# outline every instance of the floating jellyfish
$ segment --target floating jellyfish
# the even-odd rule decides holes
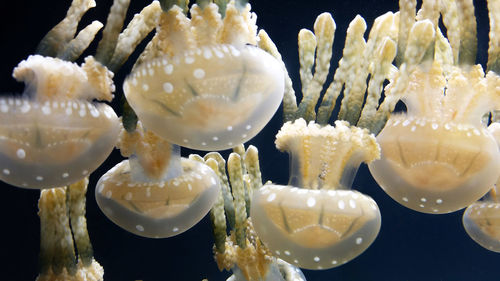
[[[1,168],[0,179],[15,186],[31,188],[47,188],[66,185],[87,176],[105,160],[114,147],[119,131],[118,118],[111,107],[103,103],[95,103],[72,97],[68,98],[67,95],[84,96],[93,96],[104,93],[95,87],[104,82],[106,93],[111,95],[110,91],[113,87],[109,74],[105,74],[105,80],[92,80],[104,76],[91,77],[93,71],[108,71],[89,57],[81,68],[73,63],[54,58],[35,55],[20,63],[14,71],[15,78],[26,82],[28,96],[0,98],[0,162]]]
[[[490,190],[489,194],[479,201],[475,202],[466,209],[463,215],[463,225],[468,235],[476,242],[483,247],[489,250],[500,253],[500,199],[498,195],[498,188],[500,184],[498,180],[494,187]],[[487,129],[494,135],[496,140],[500,144],[500,123],[492,123]]]
[[[266,184],[263,188],[254,191],[251,206],[251,217],[257,234],[267,247],[280,258],[296,266],[309,269],[326,269],[341,265],[356,257],[369,247],[376,237],[380,229],[381,219],[377,204],[368,196],[356,191],[349,190],[360,162],[370,162],[379,156],[379,149],[374,136],[369,134],[367,130],[349,126],[346,121],[335,121],[335,127],[328,125],[323,127],[312,122],[308,124],[301,118],[292,123],[287,121],[276,136],[276,147],[291,153],[290,160],[291,174],[288,186]]]
[[[498,107],[498,76],[492,71],[485,75],[481,66],[465,64],[461,66],[448,65],[438,56],[444,56],[437,46],[435,59],[430,59],[424,56],[427,47],[434,49],[434,39],[444,46],[448,44],[441,34],[436,35],[436,30],[429,20],[416,22],[411,31],[405,59],[409,62],[400,67],[399,77],[387,88],[387,96],[396,95],[406,104],[407,113],[392,114],[384,128],[377,137],[382,153],[381,159],[369,164],[370,171],[377,182],[389,196],[401,204],[416,211],[435,214],[452,212],[468,206],[486,194],[499,177],[500,153],[494,138],[481,122],[483,115]],[[417,46],[426,46],[419,50]]]
[[[114,86],[112,79],[113,73],[105,66],[91,56],[87,57],[81,66],[69,61],[79,57],[103,25],[96,21],[83,29],[74,37],[79,20],[87,10],[95,5],[94,0],[74,1],[66,18],[47,34],[40,44],[36,54],[20,62],[13,72],[14,79],[25,83],[25,90],[22,97],[0,97],[0,179],[15,186],[30,188],[50,188],[56,186],[64,186],[75,182],[90,174],[105,160],[114,147],[119,131],[118,119],[112,108],[106,104],[91,101],[96,100],[112,101]]]
[[[201,7],[195,4],[191,9],[192,20],[188,19],[179,7],[174,6],[162,15],[156,36],[150,49],[146,49],[143,57],[126,80],[123,87],[127,100],[145,127],[172,143],[197,150],[219,150],[231,148],[252,138],[267,124],[281,103],[284,90],[284,73],[282,64],[272,56],[256,46],[255,15],[250,13],[250,4],[238,10],[232,0],[227,7],[224,19],[219,15],[217,4],[211,3]]]
[[[466,209],[463,216],[463,225],[468,235],[477,243],[488,250],[500,253],[500,203],[498,197],[495,195],[490,195],[490,198],[475,202]]]
[[[99,206],[105,215],[116,224],[128,231],[141,236],[153,238],[162,238],[174,236],[187,230],[200,221],[209,211],[216,199],[220,189],[220,184],[217,177],[211,169],[205,165],[196,161],[180,157],[180,150],[178,146],[172,145],[161,139],[149,131],[145,133],[140,122],[132,135],[122,129],[121,153],[131,158],[121,162],[102,176],[96,186],[96,199]]]

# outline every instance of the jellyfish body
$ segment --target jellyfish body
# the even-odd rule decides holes
[[[290,186],[267,185],[254,194],[251,211],[251,217],[259,221],[254,226],[260,238],[264,241],[271,251],[281,258],[300,267],[310,269],[324,269],[339,266],[351,260],[363,252],[375,239],[379,231],[381,223],[381,216],[377,205],[370,197],[355,191],[341,190],[308,190]]]
[[[128,101],[146,128],[172,143],[199,150],[218,150],[230,148],[247,141],[253,137],[264,127],[274,114],[282,100],[284,89],[284,73],[281,65],[276,59],[259,48],[249,45],[237,47],[226,43],[198,48],[173,57],[165,56],[142,62],[125,81],[124,91]]]
[[[14,69],[13,77],[26,83],[25,91],[22,97],[4,97],[0,99],[0,179],[15,186],[30,188],[49,188],[71,184],[87,176],[105,160],[115,146],[119,131],[118,117],[110,106],[89,100],[98,99],[111,100],[114,87],[111,79],[113,74],[91,57],[87,57],[81,66],[55,58],[34,55],[23,61]]]
[[[349,126],[347,122],[336,121],[335,126],[320,126],[312,122],[307,124],[302,118],[292,123],[286,122],[277,135],[276,146],[281,150],[290,152],[290,180],[287,186],[267,184],[261,189],[254,191],[251,203],[251,216],[254,227],[259,237],[272,252],[285,261],[296,266],[309,269],[325,269],[339,266],[351,260],[368,248],[375,239],[380,229],[381,217],[377,204],[368,196],[353,190],[349,190],[360,162],[368,162],[379,156],[379,149],[374,136],[369,134],[367,130]]]
[[[491,88],[498,80],[490,74],[485,78],[481,68],[476,66],[469,70],[455,69],[450,78],[445,81],[438,63],[433,63],[431,67],[417,69],[409,78],[409,86],[403,99],[409,111],[403,114],[393,114],[377,138],[382,150],[382,157],[368,166],[375,179],[388,195],[401,204],[416,211],[435,214],[452,212],[468,206],[483,196],[496,181],[499,175],[500,154],[494,138],[484,125],[480,124],[481,117],[496,102],[495,93]]]
[[[191,160],[182,158],[181,162],[182,168],[182,175],[166,180],[144,182],[134,181],[129,160],[125,160],[118,164],[101,177],[96,186],[96,199],[100,208],[107,217],[115,223],[126,230],[137,235],[153,238],[162,238],[174,236],[188,230],[205,216],[215,202],[220,189],[220,185],[216,175],[207,165]]]
[[[0,98],[0,107],[0,162],[1,168],[0,179],[15,186],[31,188],[50,188],[56,186],[63,186],[81,179],[97,168],[107,157],[114,147],[119,130],[118,119],[112,108],[104,104],[95,104],[83,101],[58,101],[41,103],[25,98]]]
[[[476,242],[483,247],[491,251],[498,252],[500,253],[500,203],[489,200],[484,201],[478,201],[469,206],[465,211],[463,217],[463,225],[468,235]]]

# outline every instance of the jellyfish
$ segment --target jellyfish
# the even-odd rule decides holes
[[[123,127],[120,139],[120,148],[123,155],[131,157],[119,163],[101,177],[96,186],[96,199],[99,207],[109,219],[124,229],[139,236],[154,238],[163,238],[177,235],[187,230],[197,223],[209,212],[215,201],[220,189],[220,184],[218,178],[210,168],[203,164],[180,156],[180,148],[160,138],[150,131],[145,131],[140,121],[134,133],[128,133]]]
[[[453,45],[454,40],[448,42],[431,18],[417,21],[409,31],[407,48],[404,57],[405,62],[399,67],[399,74],[386,88],[386,95],[395,101],[400,99],[406,106],[406,112],[392,114],[377,138],[382,151],[381,159],[369,164],[371,174],[386,193],[403,206],[421,212],[435,214],[449,213],[466,207],[485,195],[499,177],[500,153],[494,138],[481,122],[483,115],[499,107],[498,90],[500,79],[495,72],[489,71],[485,74],[481,65],[474,65],[475,52],[469,53],[476,46],[468,33],[464,33],[459,46]],[[475,20],[472,13],[471,17],[461,14],[466,25]],[[460,30],[465,28],[448,26],[448,30]]]
[[[23,96],[0,97],[0,179],[12,185],[28,188],[50,188],[56,186],[64,186],[75,182],[87,176],[103,162],[112,150],[119,132],[118,119],[111,106],[92,100],[111,101],[114,85],[112,80],[113,74],[108,68],[91,56],[87,57],[80,66],[70,61],[80,56],[93,39],[96,33],[103,25],[96,21],[85,28],[73,39],[79,20],[87,10],[95,5],[94,1],[74,1],[65,19],[46,35],[41,42],[36,55],[32,55],[20,62],[13,72],[13,78],[26,84]]]
[[[367,130],[351,126],[346,121],[335,121],[335,127],[329,125],[321,126],[311,121],[308,125],[304,119],[299,119],[285,123],[276,136],[276,145],[279,150],[290,152],[290,179],[288,185],[267,184],[253,193],[251,204],[251,216],[257,234],[267,247],[280,258],[294,265],[309,269],[325,269],[342,265],[362,253],[375,239],[380,229],[381,219],[377,204],[368,196],[350,189],[358,167],[363,162],[370,162],[379,156],[379,149],[374,137]]]
[[[463,215],[463,225],[468,235],[477,243],[488,250],[500,253],[500,200],[498,192],[500,181],[497,181],[495,185],[485,197],[467,207]],[[500,123],[493,123],[487,128],[495,138],[498,144],[500,144]]]
[[[123,89],[128,102],[147,129],[174,144],[198,150],[219,150],[231,148],[252,138],[264,127],[274,114],[282,100],[284,89],[284,74],[282,64],[272,56],[256,46],[257,42],[256,35],[255,14],[250,13],[250,4],[237,8],[235,2],[231,1],[227,6],[223,20],[216,4],[199,5],[195,4],[190,8],[191,20],[185,16],[182,9],[175,5],[162,14],[155,38],[139,60],[131,73],[124,82]]]

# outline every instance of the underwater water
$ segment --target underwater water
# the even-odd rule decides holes
[[[443,281],[472,280],[486,281],[500,280],[500,273],[497,268],[500,263],[500,254],[488,251],[469,238],[462,226],[462,210],[450,214],[438,215],[422,214],[403,207],[390,198],[374,181],[366,165],[361,165],[352,188],[372,197],[378,204],[382,217],[382,227],[374,243],[361,255],[345,265],[333,269],[321,271],[303,270],[308,281],[402,281],[439,280]],[[92,174],[87,197],[87,222],[96,260],[105,268],[105,280],[117,281],[136,280],[159,280],[192,281],[207,278],[211,281],[225,281],[231,273],[219,271],[212,255],[213,236],[207,217],[194,227],[178,236],[164,239],[149,239],[137,236],[125,231],[107,219],[97,206],[94,194],[95,185],[99,177],[123,159],[116,149],[103,165]],[[253,10],[258,16],[257,23],[260,28],[265,29],[276,44],[298,91],[299,85],[299,66],[297,50],[297,33],[302,28],[311,28],[317,15],[325,11],[333,14],[337,27],[333,55],[334,66],[341,56],[346,28],[351,20],[358,14],[362,15],[370,27],[376,17],[388,11],[398,11],[398,1],[378,0],[324,1],[255,0],[250,2]],[[34,280],[38,273],[38,258],[40,233],[37,212],[38,191],[18,188],[0,182],[0,217],[2,221],[0,257],[0,280]],[[33,53],[39,41],[45,33],[63,18],[71,1],[38,1],[16,0],[2,5],[2,16],[0,20],[0,32],[2,39],[0,46],[0,92],[6,94],[22,92],[23,86],[11,77],[12,69],[20,61]],[[259,149],[260,162],[263,180],[283,184],[288,181],[288,156],[274,148],[274,136],[282,125],[281,107],[270,123],[250,143]],[[475,1],[479,41],[477,62],[485,64],[487,56],[488,19],[484,1]],[[97,7],[89,11],[83,18],[82,27],[96,18],[104,22],[112,0],[97,0]],[[129,62],[116,74],[117,96],[122,94],[121,83],[132,67]],[[131,4],[129,16],[138,11],[150,1],[134,0]],[[118,98],[112,104],[117,111],[119,107]],[[183,148],[183,156],[193,152]],[[95,41],[88,50],[95,50]]]

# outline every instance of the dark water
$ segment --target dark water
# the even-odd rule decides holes
[[[382,226],[380,234],[371,247],[362,255],[341,267],[324,271],[305,271],[308,280],[337,281],[343,280],[412,281],[435,280],[443,281],[472,280],[486,281],[500,280],[500,255],[486,250],[473,242],[466,234],[461,223],[462,211],[446,215],[429,215],[417,213],[399,206],[380,189],[369,174],[366,166],[361,166],[354,183],[354,188],[373,197],[379,205],[382,215]],[[97,207],[94,197],[94,188],[97,178],[121,160],[117,151],[92,175],[87,198],[87,211],[88,227],[97,260],[105,268],[105,280],[117,281],[136,280],[200,280],[205,277],[212,281],[224,280],[230,275],[226,272],[219,272],[212,257],[212,237],[207,218],[190,230],[176,237],[158,240],[138,237],[120,229],[105,217]],[[293,1],[279,0],[269,1],[251,1],[254,10],[258,15],[258,25],[267,31],[278,47],[298,90],[298,65],[296,37],[299,29],[305,27],[311,29],[317,15],[325,11],[332,13],[337,25],[336,39],[334,47],[334,62],[338,61],[341,54],[346,28],[356,14],[361,14],[370,26],[375,17],[387,12],[397,10],[397,1]],[[20,189],[2,183],[0,191],[0,219],[2,223],[0,235],[0,280],[33,280],[37,274],[37,257],[39,249],[39,222],[37,214],[38,191]],[[11,78],[12,67],[32,53],[41,37],[64,16],[70,1],[33,1],[19,0],[1,4],[0,31],[3,40],[0,46],[0,91],[5,93],[22,92],[22,86]],[[263,179],[283,184],[288,181],[288,157],[274,148],[274,136],[281,124],[281,110],[271,122],[251,143],[259,147]],[[477,15],[480,38],[478,62],[485,64],[486,59],[488,22],[483,1],[477,1]],[[98,1],[98,7],[90,11],[83,19],[87,23],[94,19],[104,20],[112,1]],[[131,66],[127,64],[116,77],[118,87]],[[147,1],[133,0],[131,11],[137,12]],[[95,43],[89,49],[95,49]]]

